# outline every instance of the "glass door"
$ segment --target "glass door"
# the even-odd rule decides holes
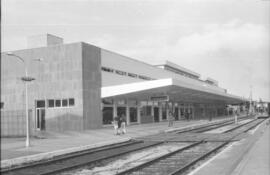
[[[154,107],[154,120],[155,122],[159,122],[159,107]]]
[[[37,108],[36,111],[36,129],[39,130],[45,130],[45,108]]]
[[[137,113],[137,107],[129,107],[129,112],[130,122],[135,123],[133,122],[138,122]]]
[[[111,106],[104,106],[102,110],[103,119],[103,123],[104,125],[109,124],[111,124],[113,120],[113,116],[114,118],[113,113],[113,107]]]
[[[45,125],[46,127],[45,122],[45,100],[37,100],[36,103],[36,129],[39,130],[45,130]]]
[[[117,116],[121,117],[123,114],[125,117],[126,120],[126,107],[119,107],[118,105],[117,110]]]

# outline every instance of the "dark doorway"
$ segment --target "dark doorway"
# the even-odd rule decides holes
[[[184,108],[180,108],[180,113],[181,119],[185,119],[185,113]]]
[[[37,108],[36,111],[36,129],[41,130],[45,130],[45,108]]]
[[[125,117],[126,120],[126,107],[117,107],[117,116],[121,117],[123,114]]]
[[[129,110],[130,122],[138,122],[137,117],[137,107],[130,107]]]
[[[113,120],[113,107],[107,107],[105,106],[102,111],[103,115],[103,124],[111,124],[111,123]]]
[[[155,122],[159,122],[159,108],[158,107],[154,107],[154,120]]]
[[[178,108],[175,108],[174,114],[175,118],[175,120],[179,120],[179,114],[178,110],[179,112]]]

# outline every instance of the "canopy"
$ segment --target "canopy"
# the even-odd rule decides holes
[[[237,104],[242,103],[249,100],[237,96],[226,93],[224,89],[217,87],[201,82],[194,84],[170,78],[166,79],[162,79],[149,81],[138,82],[126,84],[104,87],[101,88],[101,94],[102,98],[106,98],[110,97],[122,99],[124,98],[142,100],[149,100],[150,97],[168,95],[170,100],[170,101],[179,102],[202,103],[216,103]]]

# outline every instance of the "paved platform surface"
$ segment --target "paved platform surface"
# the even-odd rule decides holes
[[[194,120],[188,121],[182,120],[180,121],[175,121],[173,127],[168,127],[168,122],[163,122],[147,124],[136,125],[132,125],[127,127],[127,134],[123,135],[114,135],[113,126],[105,127],[101,129],[84,131],[85,132],[68,132],[60,134],[61,133],[54,133],[46,135],[47,137],[44,139],[31,138],[31,146],[28,148],[25,147],[25,138],[1,138],[1,166],[4,166],[3,162],[9,162],[9,164],[16,163],[15,159],[26,158],[21,160],[33,159],[39,155],[43,155],[43,157],[45,153],[50,153],[54,154],[58,152],[67,153],[76,150],[81,150],[75,148],[88,148],[111,144],[113,143],[126,141],[133,138],[155,134],[157,133],[175,129],[189,127],[209,123],[209,120]],[[222,120],[227,120],[231,117],[227,117],[225,118],[220,118],[214,119],[210,122],[216,122]]]
[[[199,167],[189,174],[191,175],[251,175],[270,175],[269,168],[270,168],[269,157],[270,156],[269,151],[270,147],[269,146],[269,141],[270,139],[269,134],[270,128],[269,123],[269,119],[257,127],[253,131],[249,132],[250,136],[240,141],[231,144],[220,153],[213,157],[209,160],[204,163]]]
[[[245,156],[242,161],[238,164],[237,168],[234,170],[233,175],[270,175],[270,127],[268,124],[268,126],[261,137],[254,145]]]

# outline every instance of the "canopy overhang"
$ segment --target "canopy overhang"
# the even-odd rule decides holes
[[[219,88],[209,85],[202,83],[193,84],[189,82],[185,82],[170,78],[167,79],[163,79],[148,81],[139,82],[119,85],[104,87],[101,88],[101,98],[107,98],[112,97],[116,99],[121,99],[125,98],[130,99],[145,100],[149,100],[150,97],[157,96],[168,95],[171,102],[172,101],[178,102],[199,103],[215,103],[236,104],[240,104],[249,100],[233,95],[226,93],[223,89]]]

